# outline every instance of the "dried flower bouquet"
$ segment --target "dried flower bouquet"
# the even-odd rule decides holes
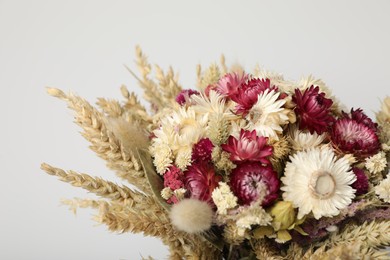
[[[149,111],[124,87],[120,88],[126,101],[122,102],[100,98],[96,108],[80,97],[50,87],[48,93],[63,100],[75,113],[75,121],[83,130],[83,135],[91,144],[91,149],[107,162],[108,167],[133,186],[121,186],[99,178],[42,164],[43,171],[75,186],[83,188],[100,196],[100,200],[78,199],[66,201],[72,208],[91,207],[97,210],[96,220],[107,225],[111,231],[142,233],[160,238],[169,248],[171,259],[390,259],[390,254],[382,248],[390,245],[390,177],[388,164],[390,159],[390,97],[385,98],[374,122],[359,108],[346,109],[332,94],[323,82],[310,76],[297,82],[285,80],[281,75],[257,68],[249,75],[238,65],[228,69],[222,56],[220,65],[213,64],[204,71],[197,66],[198,89],[182,89],[172,68],[165,72],[159,67],[155,67],[155,81],[152,77],[152,69],[141,49],[136,48],[137,64],[141,76],[134,75],[144,90],[144,98],[152,104]]]

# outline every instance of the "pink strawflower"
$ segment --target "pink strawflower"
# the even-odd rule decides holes
[[[238,198],[241,204],[248,205],[263,197],[262,206],[268,206],[272,204],[278,197],[278,195],[280,184],[277,174],[272,168],[271,166],[263,166],[258,163],[252,162],[247,163],[238,165],[232,172],[230,175],[230,186],[233,192]]]
[[[233,136],[229,136],[227,143],[222,145],[221,146],[223,150],[230,153],[230,160],[236,163],[239,163],[245,161],[255,161],[259,162],[263,164],[271,164],[267,157],[271,155],[273,150],[272,146],[267,145],[268,137],[258,136],[257,135],[255,130],[251,131],[241,129],[239,139],[237,139]]]
[[[182,106],[186,104],[189,100],[190,97],[195,94],[195,95],[199,95],[200,93],[198,91],[190,89],[184,89],[186,90],[182,90],[176,97],[176,99],[175,99],[178,104]]]
[[[237,103],[236,109],[238,114],[246,114],[253,106],[257,102],[259,94],[263,93],[266,89],[278,91],[278,88],[274,86],[271,87],[269,79],[262,79],[254,78],[243,84],[242,85],[235,95],[230,98]]]
[[[355,111],[352,107],[350,114],[343,112],[343,117],[346,118],[354,120],[358,123],[359,123],[363,124],[372,129],[375,131],[377,131],[377,124],[372,121],[363,111],[360,107],[356,110]]]
[[[184,174],[185,187],[189,192],[191,198],[195,198],[200,200],[205,201],[211,204],[213,203],[211,196],[213,190],[218,187],[218,183],[222,180],[221,176],[216,174],[213,166],[206,162],[198,162],[200,163],[195,163],[188,167]]]
[[[367,193],[368,191],[369,186],[368,179],[364,171],[363,170],[356,167],[351,168],[356,176],[356,181],[351,185],[356,191],[355,195],[361,195]]]
[[[315,131],[317,134],[321,134],[327,131],[329,126],[334,122],[334,118],[330,115],[330,109],[333,103],[332,99],[325,98],[325,93],[319,91],[319,87],[311,86],[302,93],[299,89],[295,89],[295,95],[293,96],[293,100],[296,104],[295,112],[298,116],[299,122],[299,126],[300,130],[308,129],[312,135]]]
[[[171,166],[163,176],[164,180],[164,187],[168,187],[172,189],[170,190],[174,190],[185,187],[184,186],[184,175],[182,171],[177,167],[175,166]]]
[[[230,98],[236,95],[238,91],[242,84],[244,84],[248,78],[248,75],[244,73],[240,74],[236,73],[229,73],[224,76],[217,82],[217,86],[215,90],[222,95],[226,96]]]
[[[211,157],[212,149],[215,147],[209,138],[202,138],[198,143],[193,146],[192,153],[192,161],[195,162],[205,161],[206,162],[211,161]]]
[[[338,149],[345,153],[351,153],[356,156],[361,158],[365,158],[375,154],[379,151],[380,147],[380,143],[377,136],[376,131],[367,126],[363,123],[359,123],[355,120],[346,118],[342,118],[337,120],[333,126],[331,130],[331,139],[334,146]]]

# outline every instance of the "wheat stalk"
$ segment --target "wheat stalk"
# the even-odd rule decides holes
[[[141,193],[132,190],[125,186],[120,186],[108,181],[96,177],[92,177],[86,174],[82,174],[71,171],[66,172],[61,169],[53,167],[45,163],[43,163],[40,168],[50,175],[57,176],[60,180],[68,183],[76,187],[80,187],[98,195],[102,197],[108,198],[114,200],[121,200],[119,201],[128,200],[141,202],[145,196]]]
[[[214,257],[221,253],[215,248],[200,235],[192,235],[175,230],[171,224],[166,212],[152,197],[145,197],[141,203],[133,204],[129,201],[117,201],[109,203],[105,209],[101,210],[97,218],[100,222],[108,226],[109,230],[117,232],[123,232],[142,233],[149,236],[159,237],[164,243],[169,246],[171,253],[171,259],[177,259],[178,256],[187,256],[187,259],[218,259]],[[208,258],[212,255],[212,258]]]
[[[100,157],[107,161],[108,167],[116,171],[117,175],[135,186],[145,192],[150,192],[150,189],[140,165],[139,161],[135,158],[131,151],[123,149],[122,145],[107,127],[104,115],[93,107],[85,100],[72,94],[67,95],[61,90],[53,88],[48,88],[48,93],[67,102],[69,108],[75,111],[75,122],[85,131],[81,133],[91,144],[90,148]]]
[[[180,91],[181,91],[181,87],[178,83],[178,76],[175,75],[171,67],[166,76],[162,70],[159,66],[155,66],[156,70],[156,78],[158,79],[158,83],[154,82],[150,77],[152,70],[152,68],[148,61],[146,57],[138,45],[136,48],[136,62],[138,69],[142,76],[140,79],[136,74],[126,67],[131,74],[137,79],[140,85],[144,90],[144,98],[148,101],[153,105],[156,110],[162,109],[165,107],[175,104],[175,98]]]

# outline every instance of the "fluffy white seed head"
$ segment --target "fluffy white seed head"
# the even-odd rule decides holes
[[[213,211],[211,207],[205,202],[195,199],[185,199],[173,205],[170,214],[170,216],[172,223],[178,230],[193,234],[196,233],[200,233],[207,230],[211,227],[213,216]]]

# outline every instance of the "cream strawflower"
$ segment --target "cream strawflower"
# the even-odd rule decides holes
[[[388,203],[390,203],[390,172],[387,176],[387,178],[381,181],[379,185],[378,185],[374,188],[376,195],[378,195],[379,198]]]
[[[203,115],[197,115],[195,111],[191,108],[180,107],[179,109],[161,120],[160,127],[153,132],[156,138],[153,138],[150,150],[151,153],[154,158],[154,164],[158,173],[163,174],[174,160],[183,171],[189,165],[191,157],[189,149],[205,135],[208,119],[207,114]]]
[[[286,201],[291,201],[295,207],[299,209],[298,214],[298,220],[311,212],[313,213],[315,218],[318,219],[324,216],[329,217],[338,215],[341,209],[345,208],[353,201],[355,190],[350,186],[356,179],[355,175],[350,169],[349,161],[345,157],[337,159],[332,149],[328,147],[314,148],[299,152],[290,157],[291,162],[288,162],[285,169],[285,176],[281,178],[284,186],[280,189],[284,191],[283,198]]]
[[[294,127],[289,132],[290,137],[289,139],[293,149],[297,151],[300,151],[316,147],[323,143],[326,137],[325,133],[324,133],[320,135],[315,132],[312,134],[308,132],[304,132]]]
[[[238,118],[232,111],[233,106],[226,104],[223,96],[212,90],[211,90],[208,97],[204,95],[192,95],[191,100],[194,104],[192,107],[197,114],[201,116],[206,115],[208,116],[207,131],[207,135],[210,140],[215,144],[220,144],[225,142],[229,135],[230,129],[230,122],[234,119]]]
[[[233,106],[228,106],[225,102],[225,100],[223,96],[219,94],[215,91],[211,90],[208,97],[204,95],[195,95],[191,96],[191,99],[194,104],[192,107],[196,112],[196,113],[203,114],[218,114],[226,118],[226,119],[230,119],[237,118],[237,116],[236,115],[232,113]]]
[[[387,164],[386,154],[384,152],[380,152],[368,158],[366,158],[365,163],[365,167],[368,169],[370,173],[374,174],[382,172],[385,168],[386,168]]]
[[[248,122],[246,130],[256,130],[257,134],[266,137],[270,137],[278,139],[278,134],[281,134],[283,130],[281,126],[289,123],[289,119],[287,115],[290,111],[282,107],[287,102],[283,99],[278,99],[280,94],[279,92],[266,90],[258,96],[258,100],[248,112],[245,118]]]
[[[227,214],[227,210],[233,208],[237,206],[237,198],[232,192],[230,188],[227,184],[223,182],[219,182],[219,186],[213,190],[212,194],[212,198],[216,206],[217,206],[217,210],[218,214],[223,215]]]

